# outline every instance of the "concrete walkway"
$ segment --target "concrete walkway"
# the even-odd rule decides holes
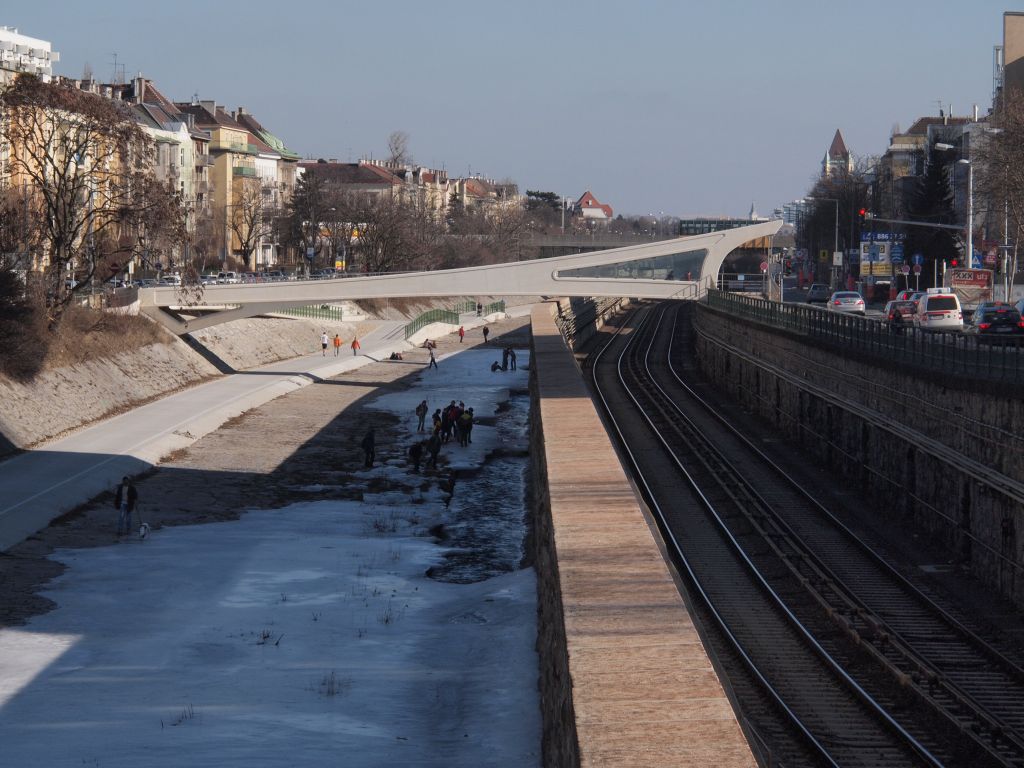
[[[394,351],[403,351],[413,346],[403,338],[406,321],[384,321],[361,339],[361,355],[353,356],[348,348],[343,348],[341,356],[313,354],[235,373],[163,398],[101,422],[0,463],[0,551],[4,551],[104,491],[113,490],[124,475],[141,473],[174,451],[187,447],[231,418],[296,389],[387,357]]]

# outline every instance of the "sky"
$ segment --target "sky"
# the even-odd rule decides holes
[[[441,457],[464,471],[451,502],[434,481],[410,503],[408,462],[401,455],[379,455],[376,468],[355,473],[363,488],[363,501],[315,500],[323,485],[294,489],[309,499],[281,509],[252,511],[231,522],[162,528],[109,546],[56,552],[68,569],[48,586],[47,594],[59,607],[22,627],[0,629],[0,739],[3,765],[66,767],[212,765],[237,767],[315,765],[459,767],[540,765],[541,719],[537,688],[535,571],[519,567],[525,540],[525,485],[528,400],[521,395],[489,425],[474,426],[470,446],[445,445]],[[369,407],[392,411],[401,418],[402,446],[413,440],[415,406],[424,397],[433,409],[457,395],[485,416],[510,399],[508,389],[527,387],[529,352],[520,350],[521,369],[494,374],[486,369],[494,352],[483,348],[446,355],[410,389],[381,396]],[[442,546],[426,530],[443,523],[452,537]],[[428,567],[441,567],[450,578],[446,581],[425,576]],[[488,455],[501,447],[519,455],[496,460]]]
[[[415,162],[460,176],[474,174],[576,199],[588,189],[618,214],[746,216],[753,202],[760,214],[806,194],[838,127],[854,155],[882,154],[895,125],[906,129],[918,116],[938,115],[939,105],[965,116],[976,103],[983,115],[991,102],[994,46],[1002,43],[1003,2],[937,0],[861,0],[853,4],[804,0],[697,2],[693,0],[593,0],[587,3],[378,0],[293,0],[289,3],[181,1],[156,6],[132,0],[17,3],[0,13],[0,24],[51,42],[62,58],[56,73],[79,77],[86,63],[104,81],[114,74],[114,53],[129,77],[141,72],[170,98],[214,100],[232,110],[241,105],[302,156],[350,161],[386,157],[388,135],[403,130]]]

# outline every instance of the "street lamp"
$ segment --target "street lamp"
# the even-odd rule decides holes
[[[958,165],[963,165],[967,167],[968,175],[967,206],[965,252],[965,259],[968,269],[972,269],[974,265],[973,230],[973,165],[969,159],[962,158],[956,161]],[[956,145],[938,142],[934,146],[936,150],[947,151],[956,149]]]

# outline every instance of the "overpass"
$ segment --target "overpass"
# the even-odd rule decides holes
[[[604,250],[596,252],[509,263],[424,272],[393,273],[337,279],[233,285],[205,286],[196,296],[173,286],[139,289],[140,310],[180,335],[230,321],[301,306],[375,298],[496,295],[554,296],[623,296],[658,299],[700,299],[714,282],[729,252],[753,240],[776,235],[783,222],[776,220],[723,231]]]

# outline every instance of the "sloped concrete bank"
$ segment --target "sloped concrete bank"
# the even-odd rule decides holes
[[[432,308],[452,306],[461,299],[440,297],[433,300],[383,301],[361,304],[369,319],[361,322],[340,322],[274,317],[258,317],[226,323],[196,332],[192,337],[210,353],[205,357],[178,337],[101,360],[44,371],[29,382],[14,381],[0,376],[0,457],[19,450],[33,448],[102,419],[221,375],[224,369],[244,370],[319,351],[321,333],[340,334],[347,344],[354,335],[363,336],[383,321],[410,319]],[[529,304],[536,300],[530,297],[509,297],[509,305]],[[481,301],[492,301],[502,297],[481,297]]]
[[[0,432],[15,449],[31,448],[101,419],[221,375],[217,367],[176,336],[165,343],[152,344],[105,359],[44,371],[27,383],[0,378]],[[197,340],[230,367],[241,370],[313,352],[319,348],[319,335],[324,330],[351,335],[355,327],[350,324],[316,324],[303,320],[254,318],[225,324],[196,334]]]
[[[909,536],[923,533],[945,546],[950,559],[960,562],[988,585],[1019,605],[1024,604],[1024,578],[1020,571],[1024,526],[1024,454],[1015,441],[1024,431],[1024,401],[933,375],[923,375],[820,348],[796,337],[699,305],[694,314],[694,347],[704,374],[746,409],[772,424],[776,433],[801,445],[833,472],[856,485],[865,501],[865,514],[897,516]]]

